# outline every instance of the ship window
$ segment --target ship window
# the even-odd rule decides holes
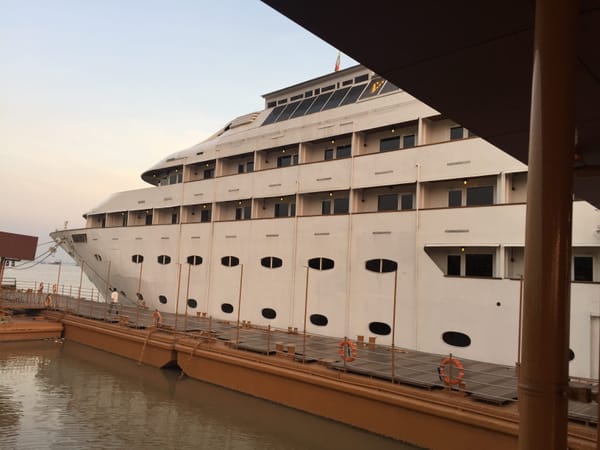
[[[287,106],[282,112],[277,119],[276,122],[283,121],[289,119],[290,117],[301,102],[297,101],[298,102],[291,103],[287,105]]]
[[[351,88],[347,87],[335,91],[323,108],[323,111],[334,108],[338,107],[340,103],[346,95],[350,89]]]
[[[332,160],[333,158],[333,149],[326,149],[324,152],[324,160]]]
[[[345,86],[350,85],[354,82],[353,81],[352,79],[347,79],[349,80],[345,80],[342,82],[342,86]]]
[[[325,200],[323,201],[322,202],[322,215],[327,215],[331,213],[331,203],[329,200]]]
[[[205,169],[203,172],[203,178],[205,179],[209,179],[214,178],[214,168],[208,168],[210,169]]]
[[[415,146],[415,135],[413,134],[409,135],[407,135],[403,136],[403,148],[410,148]]]
[[[270,308],[263,308],[261,312],[262,316],[267,319],[275,319],[276,317],[276,312],[274,309]]]
[[[191,255],[187,257],[187,263],[191,265],[198,265],[202,264],[203,260],[204,259],[200,256],[196,255]]]
[[[143,294],[141,292],[137,292],[136,295],[137,300],[139,301],[143,301],[144,299]]]
[[[447,258],[447,275],[452,276],[460,276],[461,256],[459,255],[448,255]]]
[[[452,190],[448,192],[448,206],[451,207],[460,207],[462,204],[462,191],[458,190]]]
[[[298,117],[303,116],[310,107],[314,101],[316,97],[312,97],[302,101],[298,107],[291,116],[292,119]]]
[[[201,211],[201,222],[210,222],[211,220],[211,210],[209,209],[204,209],[202,210]]]
[[[159,295],[159,302],[162,304],[166,304],[167,302],[167,297],[163,295]]]
[[[372,259],[365,262],[365,266],[366,270],[367,270],[379,273],[384,273],[393,272],[397,270],[397,262],[392,260],[384,259]]]
[[[346,145],[338,146],[336,150],[336,158],[338,159],[347,158],[351,156],[351,145],[347,144],[349,145]]]
[[[383,94],[384,94],[395,91],[395,90],[399,90],[399,88],[391,82],[387,81],[384,87],[382,88],[380,93]]]
[[[325,92],[335,89],[335,84],[331,84],[331,85],[326,86],[322,88],[321,89],[322,92]]]
[[[402,194],[401,197],[401,209],[404,210],[413,209],[413,195],[411,194]]]
[[[574,351],[571,349],[569,349],[568,356],[569,361],[572,361],[575,357]]]
[[[276,203],[274,206],[274,217],[291,217],[295,216],[295,203]]]
[[[315,257],[317,258],[312,258],[308,260],[308,266],[311,268],[318,270],[329,270],[334,268],[334,260],[328,258],[320,257]]]
[[[312,314],[310,317],[310,321],[313,325],[318,326],[325,326],[328,324],[328,320],[326,316],[319,314]]]
[[[467,206],[488,205],[492,205],[494,200],[494,193],[493,186],[484,186],[480,187],[473,187],[467,189]]]
[[[378,211],[394,211],[398,209],[398,194],[384,194],[378,196]]]
[[[272,102],[268,102],[267,107],[267,108],[271,108],[276,106],[276,101],[270,101]]]
[[[321,111],[321,110],[327,101],[328,101],[332,94],[331,92],[327,92],[329,93],[322,94],[317,97],[314,102],[308,110],[307,109],[306,115],[307,115]]]
[[[590,256],[575,256],[573,262],[574,281],[580,281],[589,282],[593,281],[593,258]]]
[[[171,261],[171,257],[167,255],[161,255],[159,256],[158,256],[157,260],[159,264],[166,265],[170,263]]]
[[[146,214],[145,221],[145,225],[152,225],[152,214],[150,213],[148,214]]]
[[[454,140],[463,139],[464,134],[464,130],[462,126],[458,126],[450,128],[450,140]]]
[[[84,234],[73,234],[71,237],[73,242],[76,243],[86,243],[87,241],[87,234],[83,233]],[[104,227],[104,218],[102,218],[103,222],[102,223],[102,227]]]
[[[137,264],[142,263],[144,259],[143,255],[137,254],[133,255],[132,254],[131,260],[132,258],[132,262]]]
[[[355,103],[365,88],[366,84],[360,84],[362,85],[355,86],[351,88],[351,89],[341,103],[340,106],[343,106],[349,104]]]
[[[345,197],[343,198],[335,198],[334,201],[334,214],[345,214],[349,212],[349,198]]]
[[[493,277],[493,254],[467,254],[466,257],[465,268],[465,272],[466,276]]]
[[[400,139],[399,135],[394,137],[384,138],[380,140],[380,152],[384,152],[397,150],[400,149]]]
[[[373,334],[380,335],[387,335],[391,334],[391,328],[388,324],[381,322],[373,322],[369,323],[369,329]]]
[[[303,94],[299,94],[297,95],[293,96],[289,99],[292,101],[295,101],[300,99],[303,98]]]
[[[234,309],[233,305],[232,305],[228,303],[223,303],[221,306],[222,313],[223,312],[229,314],[233,313]]]
[[[282,267],[283,262],[281,258],[270,256],[268,257],[263,257],[261,260],[261,264],[263,267],[270,268],[277,268]]]
[[[361,100],[370,98],[378,95],[385,82],[381,77],[375,77],[377,78],[372,78],[367,88],[360,98]]]
[[[197,306],[197,301],[195,299],[191,298],[187,300],[187,303],[188,307],[192,308],[196,308]]]
[[[368,74],[363,74],[365,75],[361,75],[354,78],[354,82],[357,83],[358,83],[369,80],[368,79]]]
[[[234,256],[225,256],[221,258],[221,264],[228,267],[233,267],[238,265],[239,263],[239,258],[238,258]]]
[[[463,333],[455,331],[447,331],[442,334],[442,338],[445,343],[452,346],[459,347],[466,347],[470,346],[471,342],[471,338],[467,335]]]
[[[245,207],[240,207],[236,208],[235,215],[235,220],[247,220],[251,218],[251,206],[243,206]]]

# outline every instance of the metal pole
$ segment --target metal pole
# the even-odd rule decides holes
[[[537,0],[535,6],[535,30],[530,129],[526,224],[524,287],[522,360],[519,382],[520,422],[519,449],[564,450],[567,446],[567,410],[570,292],[572,193],[575,128],[576,38],[576,23],[579,1]]]
[[[518,349],[516,365],[517,378],[519,377],[521,360],[522,336],[522,324],[523,302],[523,282],[524,280],[521,274],[520,281],[519,304],[518,327]]]
[[[397,299],[396,301],[397,293],[397,280],[398,272],[397,274],[397,267],[394,273],[394,280],[393,303],[392,326],[391,362],[391,371],[392,385],[395,381],[395,335],[396,315]]]
[[[106,320],[108,307],[108,304],[110,300],[109,297],[110,275],[111,265],[111,261],[108,261],[107,274],[106,288],[105,303],[104,316],[104,320]]]
[[[56,287],[56,293],[58,293],[58,289],[60,285],[60,281],[62,265],[62,261],[59,261],[58,273]]]
[[[307,323],[307,313],[308,297],[309,275],[309,268],[310,267],[306,266],[305,289],[304,313],[303,338],[303,364],[305,363],[306,345],[306,337],[307,329],[306,331]]]
[[[143,266],[143,262],[144,261],[140,262],[140,267],[138,281],[138,286],[136,296],[136,314],[135,325],[137,329],[139,325],[139,318],[140,302],[141,288],[142,276]]]
[[[240,318],[241,306],[242,294],[243,272],[243,268],[244,268],[243,264],[240,264],[241,268],[240,273],[239,290],[238,299],[237,323],[236,342],[236,348],[237,348],[239,344],[240,324]]]
[[[178,269],[177,284],[176,309],[175,314],[174,331],[177,332],[178,321],[179,311],[178,313],[179,307],[180,288],[181,270],[181,263],[178,263],[179,265]]]
[[[188,275],[187,279],[186,296],[185,314],[184,323],[184,333],[187,329],[188,309],[189,294],[190,286],[191,266],[193,265],[189,264],[188,265]]]
[[[82,281],[83,275],[83,269],[84,261],[82,261],[81,264],[80,278],[79,282],[78,295],[77,314],[79,314],[81,298]]]

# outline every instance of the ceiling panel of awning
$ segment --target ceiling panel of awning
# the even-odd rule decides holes
[[[316,1],[262,0],[267,4],[377,73],[526,164],[528,151],[534,12],[534,1],[521,0],[483,1],[466,0],[450,2],[432,1],[407,2],[394,0],[367,2],[340,0]],[[578,22],[577,74],[577,114],[578,152],[583,158],[581,164],[600,166],[600,0],[582,0]],[[600,207],[600,170],[577,170],[575,180],[575,194]]]

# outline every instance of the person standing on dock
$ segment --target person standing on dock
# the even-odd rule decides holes
[[[118,302],[119,294],[116,288],[114,288],[111,294],[111,301],[109,309],[109,313],[112,313],[113,307],[117,307],[117,311],[118,314],[118,309],[117,304],[118,306]]]

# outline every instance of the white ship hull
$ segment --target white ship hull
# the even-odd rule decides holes
[[[526,166],[477,137],[449,139],[457,125],[403,92],[394,90],[351,104],[264,125],[274,109],[273,105],[256,115],[239,118],[226,130],[191,149],[172,155],[142,175],[155,187],[115,194],[87,214],[86,229],[57,231],[52,235],[78,261],[101,292],[113,287],[120,291],[122,302],[135,302],[138,292],[148,307],[190,314],[206,313],[218,319],[235,320],[239,309],[241,320],[285,329],[291,327],[333,336],[375,336],[378,343],[391,344],[393,332],[396,346],[512,365],[518,358],[520,283],[523,267]],[[600,311],[598,211],[585,202],[574,202],[573,236],[574,278],[584,281],[572,283],[571,376],[597,376]],[[267,103],[336,82],[336,93],[347,78],[355,81],[369,72],[360,66],[267,95]],[[395,152],[385,148],[398,137],[399,147]]]

